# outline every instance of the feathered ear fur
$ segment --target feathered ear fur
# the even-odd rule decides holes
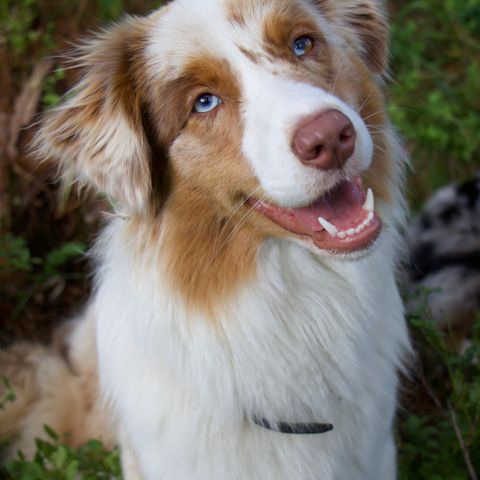
[[[151,193],[150,148],[142,124],[141,98],[142,99],[144,67],[143,54],[146,42],[148,19],[128,17],[121,23],[103,32],[80,47],[74,62],[83,72],[83,77],[67,96],[62,104],[47,114],[34,141],[33,150],[42,158],[53,157],[58,160],[64,177],[78,181],[82,185],[91,186],[104,193],[123,210],[138,211],[144,207]]]
[[[351,44],[359,50],[366,63],[374,73],[385,73],[388,61],[388,49],[389,37],[387,20],[382,0],[314,0],[314,2],[338,29],[340,34]]]

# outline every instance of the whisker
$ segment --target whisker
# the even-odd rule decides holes
[[[257,200],[253,206],[251,206],[238,222],[232,229],[226,238],[222,246],[228,245],[231,241],[239,232],[248,219],[255,211],[255,206],[257,205],[267,197],[263,196]]]
[[[365,117],[363,117],[363,121],[366,122],[368,119],[373,117],[379,114],[384,112],[383,110],[379,110],[377,111],[376,111]]]
[[[333,82],[330,82],[330,84],[328,92],[332,95],[335,90],[336,86],[338,77],[338,72],[336,72],[334,78],[333,77]]]
[[[369,104],[373,101],[373,100],[374,99],[370,100],[374,92],[374,90],[372,89],[357,110],[356,113],[360,115],[362,110]]]
[[[218,224],[219,226],[218,230],[216,233],[214,243],[214,258],[218,257],[217,252],[219,253],[223,248],[229,241],[229,235],[222,241],[223,232],[227,230],[233,219],[236,212],[246,204],[253,197],[262,189],[259,187],[256,189],[247,196],[235,204],[225,221],[222,225]],[[262,195],[262,199],[266,196]]]

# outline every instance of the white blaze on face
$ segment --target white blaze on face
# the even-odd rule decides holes
[[[165,76],[165,64],[171,76],[181,75],[182,67],[197,56],[210,55],[227,61],[232,71],[237,72],[241,91],[240,103],[244,122],[243,153],[265,192],[280,206],[296,207],[306,205],[327,192],[342,179],[353,177],[370,166],[373,149],[372,141],[364,122],[356,112],[342,100],[318,87],[289,78],[287,74],[273,74],[272,70],[282,70],[281,60],[277,66],[274,61],[253,63],[240,49],[262,53],[263,31],[263,20],[272,7],[267,4],[259,4],[254,11],[255,18],[250,18],[246,25],[236,25],[228,20],[225,5],[221,0],[203,0],[200,9],[196,0],[180,0],[168,6],[168,12],[159,19],[158,27],[152,34],[148,53],[151,67],[160,76]],[[291,147],[294,134],[301,120],[334,109],[338,110],[349,118],[356,131],[355,151],[342,170],[323,171],[303,165],[293,152]],[[319,26],[326,22],[323,18],[318,18]],[[221,92],[209,92],[221,97]],[[286,44],[285,49],[293,47]]]
[[[245,132],[243,145],[244,153],[250,162],[263,188],[281,206],[301,206],[310,202],[330,189],[335,182],[339,180],[340,172],[323,171],[303,165],[293,152],[291,147],[294,134],[302,120],[332,109],[339,110],[351,120],[356,132],[355,151],[343,169],[351,177],[368,167],[371,161],[373,149],[371,138],[363,121],[355,111],[338,98],[317,87],[285,78],[280,78],[259,69],[255,72],[253,68],[249,73],[243,77],[245,90],[244,104]]]

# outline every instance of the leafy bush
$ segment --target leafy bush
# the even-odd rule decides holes
[[[71,242],[61,245],[46,253],[43,258],[32,256],[25,240],[10,234],[0,235],[0,279],[3,283],[13,278],[26,276],[29,285],[27,290],[14,290],[8,300],[16,302],[16,306],[11,316],[11,320],[17,318],[33,295],[42,288],[52,279],[61,278],[65,280],[78,278],[79,274],[66,271],[64,267],[74,260],[81,258],[85,252],[86,246],[79,242]]]
[[[416,208],[439,185],[467,177],[479,168],[480,140],[480,0],[392,0],[392,78],[389,108],[392,119],[406,139],[412,154],[415,173],[410,178],[411,201]],[[480,471],[480,319],[476,324],[469,347],[461,354],[449,348],[449,332],[442,332],[429,320],[427,311],[421,308],[408,317],[420,359],[417,375],[407,389],[411,389],[415,401],[405,403],[398,426],[400,480],[455,480],[475,478],[470,471]],[[12,78],[9,97],[13,98],[38,58],[67,46],[55,44],[57,30],[68,39],[78,38],[78,33],[99,23],[116,19],[124,9],[132,13],[150,10],[161,4],[161,0],[99,0],[92,2],[33,0],[0,0],[0,46],[6,46],[4,64],[10,69]],[[32,228],[28,231],[13,211],[14,227],[0,237],[0,284],[8,286],[0,300],[3,305],[14,305],[12,317],[14,321],[28,310],[29,300],[54,279],[72,279],[80,273],[71,271],[71,261],[80,258],[85,245],[68,234],[47,241]],[[117,450],[109,452],[96,440],[76,450],[63,445],[56,434],[47,428],[51,441],[38,441],[36,457],[30,462],[20,455],[4,467],[3,475],[7,480],[82,479],[121,478]],[[56,104],[70,80],[68,71],[58,70],[49,76],[43,86],[42,103],[44,107]],[[0,400],[0,408],[14,399],[14,392],[6,385],[6,396]],[[58,232],[46,211],[46,230]],[[18,189],[18,178],[12,184],[12,199]],[[31,215],[43,212],[41,205]]]
[[[470,474],[480,469],[480,316],[475,323],[469,345],[460,353],[448,345],[452,343],[450,330],[442,331],[430,320],[425,300],[408,318],[419,356],[415,382],[409,387],[414,389],[417,397],[425,396],[423,401],[402,412],[402,418],[399,424],[399,458],[400,480],[464,480],[468,478],[476,478]],[[416,294],[425,299],[429,292],[421,290]]]
[[[38,0],[3,0],[0,4],[0,44],[5,43],[8,49],[12,54],[10,60],[15,65],[25,61],[25,57],[30,49],[34,47],[44,52],[48,50],[53,50],[55,46],[52,35],[54,23],[49,21],[40,25],[36,23],[40,6]]]
[[[33,460],[29,462],[20,452],[15,459],[4,464],[2,475],[5,480],[75,480],[79,479],[86,480],[97,480],[106,479],[110,480],[121,479],[121,470],[118,449],[107,451],[100,441],[92,440],[77,449],[72,448],[61,443],[58,434],[46,426],[45,430],[51,441],[36,440],[37,451]]]
[[[24,239],[16,237],[11,234],[6,234],[0,237],[0,279],[2,274],[7,275],[14,271],[31,271],[33,260],[29,250]]]
[[[392,71],[394,80],[391,86],[391,96],[390,113],[394,122],[409,142],[416,174],[411,178],[412,194],[417,204],[438,187],[455,179],[460,180],[472,174],[480,166],[480,98],[478,94],[480,87],[480,0],[415,0],[407,2],[392,1]]]

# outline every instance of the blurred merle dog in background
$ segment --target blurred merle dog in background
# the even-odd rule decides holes
[[[476,314],[480,309],[480,171],[474,178],[460,184],[453,184],[440,189],[426,204],[409,228],[408,235],[410,255],[407,272],[409,286],[415,288],[424,288],[428,293],[428,306],[435,321],[443,328],[451,328],[454,338],[461,343],[468,334]],[[414,309],[418,301],[410,300],[409,305],[410,309]]]

